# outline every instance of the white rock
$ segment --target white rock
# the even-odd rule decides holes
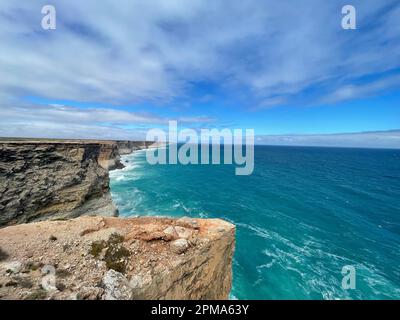
[[[177,238],[178,236],[178,235],[174,227],[172,226],[167,227],[163,232],[167,235],[169,235],[173,238]]]
[[[132,296],[132,290],[129,284],[129,282],[124,275],[112,269],[107,271],[107,272],[103,278],[103,282],[105,289],[105,295],[104,300],[130,300]]]
[[[144,287],[148,284],[150,284],[152,279],[150,275],[133,275],[131,278],[130,283],[130,287],[133,289],[139,289]]]
[[[22,263],[18,261],[11,261],[13,262],[5,263],[3,266],[3,268],[12,272],[13,273],[19,273],[22,269]]]
[[[183,227],[177,226],[176,225],[175,230],[179,238],[188,239],[191,237],[192,233],[193,232],[189,229]]]
[[[173,252],[179,254],[183,253],[189,248],[189,244],[187,240],[185,239],[179,239],[174,241],[173,240],[170,244],[170,247]]]

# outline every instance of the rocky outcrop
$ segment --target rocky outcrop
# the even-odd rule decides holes
[[[145,149],[155,144],[153,143],[155,142],[143,141],[116,141],[116,143],[118,147],[118,151],[120,155],[124,155],[132,153],[134,151],[138,150]]]
[[[149,217],[125,219],[87,216],[65,221],[49,221],[13,226],[0,229],[0,299],[227,299],[230,291],[232,274],[231,268],[234,245],[234,225],[218,219],[183,219],[153,218]]]
[[[0,141],[0,226],[49,219],[81,216],[85,214],[115,216],[118,212],[112,201],[109,189],[109,180],[108,171],[114,169],[123,167],[120,161],[119,145],[138,148],[146,147],[152,143],[134,142],[58,140],[17,140],[15,141]],[[129,149],[124,149],[125,153]]]

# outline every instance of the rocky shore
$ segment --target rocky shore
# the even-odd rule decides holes
[[[109,170],[123,168],[119,155],[154,146],[151,142],[137,141],[51,140],[0,139],[0,299],[227,299],[231,288],[232,266],[235,238],[233,225],[218,219],[196,219],[184,218],[178,219],[143,217],[139,218],[116,218],[118,211],[112,201],[109,188]]]

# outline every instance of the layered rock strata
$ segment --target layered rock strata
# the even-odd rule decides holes
[[[77,217],[85,214],[115,216],[119,213],[112,201],[109,189],[109,178],[108,171],[114,169],[121,168],[119,145],[123,149],[123,153],[135,149],[146,148],[152,143],[148,142],[99,141],[27,140],[2,140],[0,144],[0,226],[48,219]]]

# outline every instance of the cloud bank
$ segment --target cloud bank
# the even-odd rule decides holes
[[[391,130],[389,131],[366,132],[337,134],[293,135],[263,135],[257,136],[256,141],[257,144],[268,145],[293,146],[314,146],[337,147],[353,147],[376,148],[389,148],[400,149],[400,130]]]
[[[175,120],[184,125],[198,126],[203,127],[214,123],[215,119],[205,116],[189,117],[180,117],[172,119],[156,116],[153,114],[129,112],[129,111],[101,108],[89,108],[83,109],[61,105],[47,105],[25,105],[15,106],[11,105],[6,108],[0,108],[0,136],[6,137],[67,138],[110,139],[144,139],[146,130],[154,125],[158,127],[168,125],[168,120]]]
[[[352,4],[357,8],[357,30],[348,31],[341,28],[341,9],[346,1],[296,0],[281,1],[173,0],[140,0],[101,1],[93,0],[79,1],[59,0],[53,1],[57,11],[57,30],[47,31],[41,29],[41,8],[49,2],[41,0],[33,1],[2,0],[0,6],[0,135],[8,135],[103,138],[131,138],[141,133],[144,126],[162,125],[171,117],[152,108],[144,111],[122,110],[119,105],[141,103],[169,105],[193,100],[191,94],[199,83],[212,83],[221,92],[242,106],[242,112],[253,111],[284,105],[334,104],[338,102],[377,95],[388,90],[398,90],[400,86],[400,4],[398,0],[353,0]],[[90,108],[27,103],[26,97],[106,104],[110,107]],[[173,118],[191,126],[209,125],[224,119],[216,119],[198,110],[191,110],[191,114]]]
[[[0,39],[3,47],[0,53],[0,90],[12,96],[27,95],[81,101],[121,103],[146,100],[168,101],[185,94],[192,82],[206,80],[220,82],[231,88],[238,88],[255,103],[264,106],[307,100],[306,89],[312,87],[319,92],[311,97],[326,101],[353,98],[361,95],[371,86],[378,91],[383,89],[370,78],[360,82],[355,91],[348,88],[352,82],[363,77],[384,73],[399,67],[400,39],[400,4],[395,0],[352,1],[357,10],[358,29],[352,32],[341,29],[341,9],[343,1],[304,0],[300,3],[296,0],[282,2],[250,0],[245,2],[216,0],[166,1],[162,0],[140,1],[122,0],[118,2],[107,0],[101,2],[89,0],[83,2],[60,0],[54,2],[57,12],[57,30],[48,32],[41,29],[41,8],[45,1],[25,1],[3,0],[0,9]]]

